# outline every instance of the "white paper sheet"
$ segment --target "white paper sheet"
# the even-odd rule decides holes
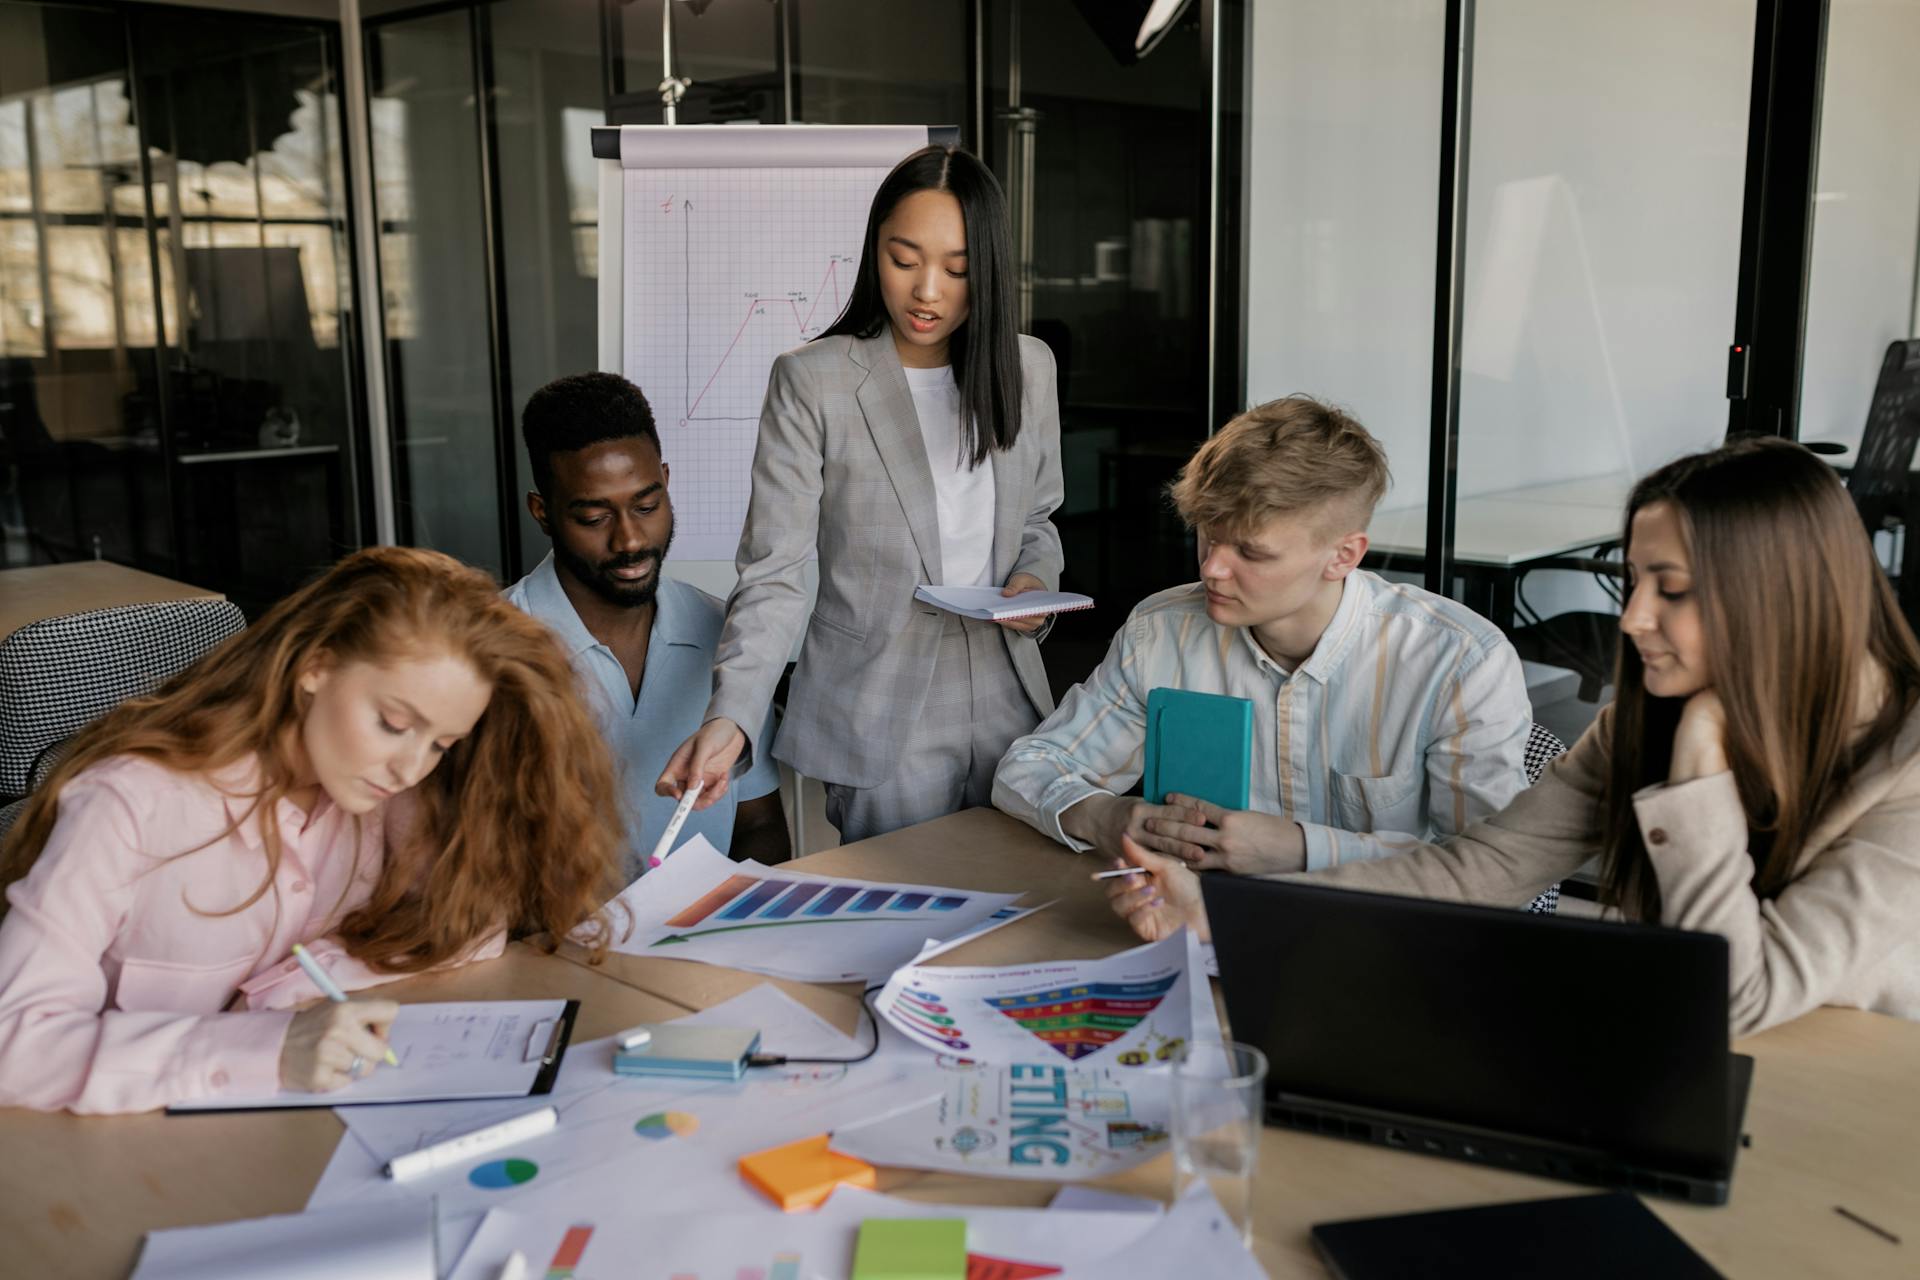
[[[904,966],[891,975],[879,997],[878,1007],[893,1025],[928,1049],[978,1061],[1016,1064],[1041,1060],[1078,1067],[1115,1066],[1130,1069],[1168,1063],[1193,1033],[1187,930],[1168,938],[1097,961],[1068,961],[985,967]]]
[[[525,1097],[536,1082],[553,1028],[565,1010],[565,1000],[424,1003],[402,1005],[388,1038],[400,1066],[380,1064],[372,1073],[339,1090],[322,1094],[288,1091],[252,1098],[218,1097],[173,1105],[172,1111],[351,1106],[369,1103]]]
[[[1067,1181],[1099,1178],[1120,1172],[1161,1155],[1168,1149],[1170,1113],[1169,1078],[1164,1070],[1129,1071],[1113,1066],[1078,1067],[1061,1061],[966,1065],[948,1058],[931,1073],[943,1087],[938,1103],[835,1132],[833,1149],[875,1164],[1028,1180]]]
[[[957,615],[983,620],[992,620],[1050,614],[1092,608],[1094,603],[1091,597],[1076,593],[1035,591],[1022,593],[1015,597],[1004,597],[999,587],[921,585],[915,589],[915,598]]]
[[[631,913],[633,928],[613,948],[623,953],[688,959],[808,982],[881,981],[916,955],[929,938],[944,940],[984,922],[1021,896],[805,875],[752,862],[733,862],[696,835],[615,899]]]
[[[575,1046],[567,1055],[549,1102],[560,1114],[555,1131],[400,1185],[379,1176],[379,1164],[399,1154],[519,1113],[527,1101],[451,1103],[344,1109],[339,1113],[349,1130],[309,1200],[310,1207],[406,1197],[439,1199],[443,1243],[456,1243],[488,1209],[557,1187],[611,1180],[623,1189],[630,1209],[756,1209],[766,1202],[736,1174],[739,1155],[921,1105],[933,1097],[937,1086],[901,1070],[895,1061],[754,1068],[740,1083],[619,1076],[612,1072],[613,1041],[609,1038]],[[769,1051],[796,1057],[854,1057],[865,1048],[771,985],[763,985],[679,1022],[758,1028]]]
[[[785,1215],[777,1212],[638,1215],[624,1209],[618,1189],[603,1184],[582,1195],[563,1199],[555,1192],[489,1214],[453,1275],[454,1280],[493,1280],[510,1251],[518,1248],[529,1259],[531,1275],[551,1275],[571,1267],[578,1276],[713,1277],[724,1280],[751,1275],[771,1280],[843,1280],[850,1273],[860,1222],[876,1218],[956,1217],[965,1219],[971,1275],[1034,1275],[1033,1267],[1057,1268],[1093,1261],[1151,1230],[1160,1215],[994,1208],[921,1203],[844,1187],[813,1213]]]
[[[1265,1271],[1242,1244],[1232,1224],[1204,1182],[1199,1182],[1163,1215],[1152,1220],[1148,1229],[1126,1244],[1093,1261],[1070,1263],[1057,1280],[1113,1280],[1118,1276],[1161,1277],[1204,1277],[1208,1280],[1267,1280]]]
[[[132,1280],[333,1280],[349,1276],[359,1280],[436,1280],[433,1205],[410,1200],[348,1207],[148,1233]]]
[[[944,940],[932,939],[925,943],[921,952],[913,959],[915,964],[923,963],[973,941],[982,936],[1054,905],[1056,899],[1032,907],[1008,906],[1002,907],[984,921],[961,933]]]

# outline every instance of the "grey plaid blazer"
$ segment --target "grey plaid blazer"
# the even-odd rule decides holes
[[[739,576],[719,642],[707,718],[728,717],[748,732],[750,751],[766,750],[758,735],[798,627],[807,628],[773,754],[807,776],[861,789],[889,778],[908,728],[923,709],[945,615],[912,597],[916,585],[942,582],[941,552],[932,475],[910,391],[888,330],[869,340],[840,336],[818,340],[775,359],[760,421],[750,500],[736,561]],[[1056,372],[1049,348],[1022,335],[1023,425],[1013,448],[991,454],[996,489],[993,564],[997,582],[1024,571],[1056,590],[1062,565],[1061,545],[1050,516],[1062,499]],[[1043,718],[1053,706],[1036,639],[1002,631],[1022,686]],[[817,549],[820,578],[817,603],[805,616],[804,561]]]

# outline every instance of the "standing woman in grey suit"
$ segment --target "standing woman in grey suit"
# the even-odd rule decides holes
[[[1055,368],[1048,347],[1016,332],[1011,240],[1003,195],[991,172],[970,153],[930,146],[903,160],[881,184],[870,212],[857,279],[844,313],[819,339],[775,359],[760,423],[750,498],[705,724],[672,757],[656,788],[672,796],[701,781],[700,808],[721,796],[743,751],[766,751],[826,784],[828,817],[849,842],[988,802],[995,765],[1014,738],[1030,732],[1053,707],[1032,620],[981,623],[938,610],[914,598],[917,585],[997,585],[1005,595],[1057,587],[1063,556],[1050,516],[1062,498]],[[803,624],[805,635],[777,742],[753,741],[790,652]],[[805,561],[817,551],[820,585],[811,617],[806,615]]]

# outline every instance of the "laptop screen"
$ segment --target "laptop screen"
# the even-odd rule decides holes
[[[1575,919],[1208,874],[1202,880],[1234,1037],[1261,1046],[1270,1059],[1269,1098],[1341,1105],[1597,1149],[1627,1160],[1710,1174],[1728,1166],[1734,1121],[1729,1112],[1728,963],[1724,938],[1663,928]]]

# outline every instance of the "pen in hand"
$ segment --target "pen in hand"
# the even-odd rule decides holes
[[[648,868],[659,867],[671,850],[672,843],[686,822],[694,804],[704,788],[704,778],[693,782],[683,793],[666,827],[659,838],[648,860]]]
[[[293,956],[316,986],[331,1002],[344,1003],[349,999],[331,977],[306,950],[302,944],[297,943],[292,946]],[[388,1065],[398,1067],[399,1062],[390,1045],[385,1050],[385,1060]]]

